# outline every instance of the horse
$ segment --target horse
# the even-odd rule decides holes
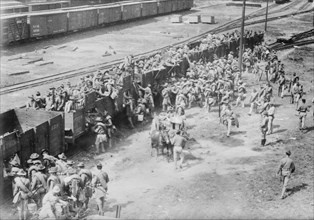
[[[167,154],[168,162],[171,157],[172,153],[172,148],[169,135],[167,130],[163,129],[159,130],[156,130],[152,132],[151,137],[151,145],[152,149],[151,152],[151,156],[153,156],[153,150],[156,149],[157,159],[160,154],[164,155],[164,151],[165,147],[167,150]]]

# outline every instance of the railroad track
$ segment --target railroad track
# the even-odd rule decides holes
[[[48,76],[37,79],[31,80],[13,85],[4,87],[0,89],[0,95],[3,95],[30,88],[54,82],[84,75],[96,71],[100,69],[108,69],[115,65],[122,63],[124,59],[117,59],[117,60],[110,62],[98,64],[78,69],[59,73],[52,76]],[[235,28],[240,27],[241,18],[239,18],[220,26],[216,28],[198,35],[179,42],[160,48],[147,52],[138,54],[133,58],[139,58],[143,56],[147,56],[155,54],[159,51],[167,48],[184,44],[196,42],[205,36],[210,33],[214,34],[224,32]],[[293,15],[301,14],[306,13],[313,11],[313,9],[304,11],[291,13],[285,15],[274,17],[269,18],[268,21],[276,20]],[[251,22],[247,22],[246,25],[252,25],[265,22],[265,18]],[[259,17],[258,15],[254,17]],[[249,15],[245,17],[249,17]]]

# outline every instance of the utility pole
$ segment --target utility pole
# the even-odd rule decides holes
[[[265,25],[265,33],[267,31],[267,27],[268,13],[268,8],[269,0],[267,0],[266,12]]]
[[[245,10],[246,0],[243,0],[243,4],[242,17],[241,32],[240,45],[239,63],[239,66],[240,74],[242,74],[242,62],[243,46],[244,31],[245,19]]]

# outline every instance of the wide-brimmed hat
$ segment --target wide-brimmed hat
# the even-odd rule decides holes
[[[33,164],[33,160],[32,159],[28,159],[27,162],[27,164]]]
[[[66,160],[67,158],[64,153],[62,153],[58,155],[58,158],[61,159]]]
[[[43,163],[39,160],[33,160],[33,164],[40,164]]]
[[[39,154],[35,153],[32,153],[30,157],[30,159],[34,160],[39,158]]]
[[[102,117],[99,117],[99,116],[95,118],[95,122],[102,122],[103,121]]]
[[[98,167],[102,167],[102,164],[100,162],[95,165]]]
[[[19,170],[16,175],[21,176],[26,176],[26,173],[23,169],[19,169]]]
[[[74,165],[76,163],[72,160],[68,160],[66,164],[69,165]]]
[[[57,185],[53,187],[52,192],[55,193],[60,193],[61,190],[59,186]]]
[[[41,152],[42,155],[44,152],[48,153],[50,152],[46,149],[42,149]]]
[[[44,166],[41,164],[36,168],[38,171],[46,169],[45,168],[45,166]]]
[[[84,163],[82,162],[81,162],[76,166],[81,167],[85,167]]]
[[[11,160],[9,163],[10,165],[15,166],[19,166],[20,164],[15,160]]]
[[[52,167],[49,169],[49,173],[57,173],[58,171],[57,167]]]
[[[67,170],[67,174],[72,175],[77,173],[75,169],[74,168],[70,168]]]
[[[286,153],[289,157],[291,155],[291,151],[289,150],[287,150]]]

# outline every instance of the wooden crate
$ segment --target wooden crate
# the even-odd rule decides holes
[[[121,6],[119,5],[112,5],[108,6],[103,6],[98,8],[98,23],[99,25],[104,24],[106,24],[121,21],[122,12],[121,10]]]
[[[146,2],[142,2],[142,17],[151,16],[157,15],[158,11],[158,5],[156,1],[144,1]]]
[[[122,5],[122,20],[130,20],[134,19],[142,17],[141,16],[141,3],[127,3]]]

